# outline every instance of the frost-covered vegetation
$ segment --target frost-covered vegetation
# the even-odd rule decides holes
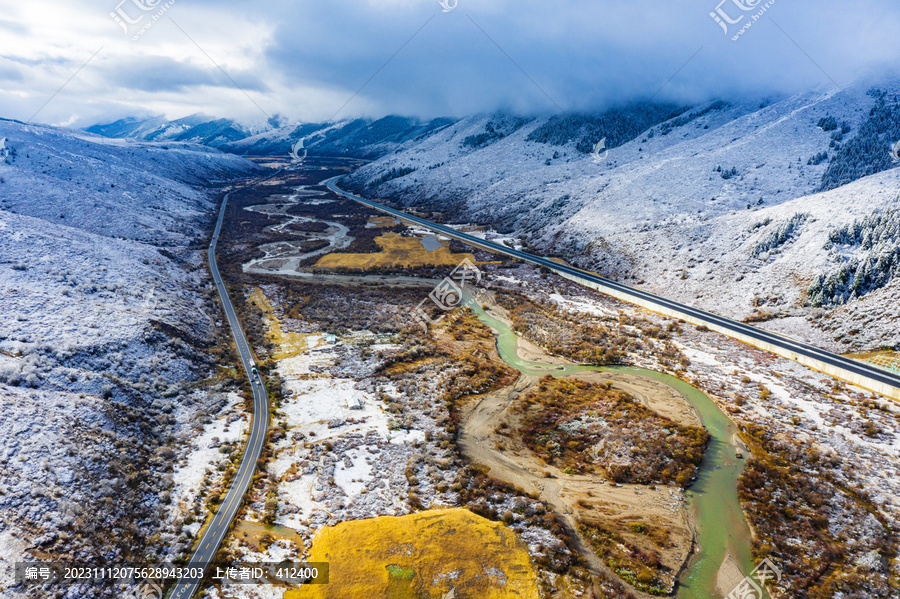
[[[398,178],[403,177],[416,171],[416,168],[407,167],[394,169],[382,175],[376,180],[369,185],[373,187]]]
[[[327,125],[322,125],[322,130],[311,136],[307,145],[313,153],[320,155],[342,155],[372,157],[379,156],[402,143],[426,136],[452,123],[453,119],[439,118],[424,122],[412,118],[390,115],[374,121],[358,119],[339,127],[332,128]]]
[[[567,534],[539,500],[490,478],[490,471],[464,466],[454,448],[463,410],[479,403],[481,395],[507,389],[513,378],[497,360],[494,339],[470,313],[455,314],[425,334],[408,322],[407,310],[427,294],[428,289],[310,284],[267,277],[266,291],[272,299],[284,331],[304,340],[280,355],[277,346],[255,338],[268,368],[277,360],[283,399],[276,412],[272,451],[247,510],[248,517],[272,520],[297,531],[300,548],[321,526],[372,515],[401,514],[438,505],[459,505],[509,524],[529,545],[532,556],[557,587],[563,578],[546,573],[577,571],[571,551],[561,541]],[[509,316],[522,336],[578,362],[599,362],[612,350],[617,361],[668,371],[700,386],[743,427],[756,422],[776,441],[796,435],[829,453],[829,472],[841,488],[872,489],[855,491],[891,522],[896,521],[894,462],[883,459],[895,452],[896,414],[856,406],[863,393],[832,389],[819,374],[706,331],[634,309],[527,266],[485,264],[481,266],[494,280],[498,318]],[[656,556],[669,543],[662,531],[640,524],[629,531],[582,527],[582,532],[623,579],[651,593],[676,572],[654,571]],[[630,475],[662,476],[667,468],[689,478],[694,442],[674,431],[674,455],[684,459],[685,471],[655,455],[645,456],[636,440],[661,449],[670,443],[643,427],[652,422],[599,390],[596,398],[618,419],[607,429],[638,429],[641,435],[620,440],[598,433],[605,443],[596,453],[630,460]],[[878,547],[878,528],[869,527],[866,512],[836,506],[823,511],[831,528],[864,533],[861,541],[845,544],[847,564],[831,562],[845,571],[862,567],[880,581],[889,567],[871,556]],[[804,538],[810,522],[799,498],[778,493],[790,499],[789,517],[777,520],[777,533],[767,537],[771,555],[789,571],[793,538]],[[580,451],[576,437],[600,422],[586,422],[585,409],[555,421],[564,447]],[[744,258],[765,228],[789,220],[796,211],[755,217],[762,224],[751,232],[746,221],[740,221]],[[783,587],[790,596],[801,596],[803,580],[792,570]],[[233,232],[239,240],[266,241],[237,220]],[[802,472],[807,456],[802,451],[786,457]],[[248,312],[242,316],[251,328],[260,327],[264,317]],[[345,408],[347,397],[359,397],[365,405],[360,412]],[[239,536],[232,545],[246,554],[253,543]],[[271,227],[273,220],[259,219],[254,227]],[[889,597],[872,583],[873,597]],[[859,580],[842,576],[852,591]],[[664,431],[672,428],[668,422],[654,420]],[[333,202],[329,208],[343,212],[347,208]],[[240,260],[231,267],[238,281]],[[635,539],[647,541],[638,552]],[[339,336],[326,342],[327,331]]]
[[[615,148],[632,139],[649,128],[686,112],[687,108],[671,104],[638,104],[633,106],[612,109],[600,114],[575,114],[556,116],[538,127],[528,135],[527,140],[557,146],[562,146],[574,142],[576,149],[585,153],[592,152],[595,144],[606,137],[606,148]]]
[[[686,114],[682,114],[663,123],[659,127],[660,134],[664,136],[676,129],[684,126],[693,121],[714,111],[721,110],[730,106],[730,103],[720,100],[713,102],[704,108],[693,110]],[[651,134],[655,131],[651,130]]]
[[[5,564],[34,557],[86,562],[105,560],[145,562],[163,556],[175,538],[170,529],[174,463],[186,449],[191,427],[222,399],[224,388],[199,383],[215,370],[209,347],[219,342],[217,322],[219,311],[203,265],[201,237],[213,219],[214,194],[198,185],[251,174],[258,169],[242,159],[182,143],[169,146],[117,142],[79,133],[0,120],[0,134],[12,160],[0,164],[0,346],[0,432],[5,440],[0,473],[0,511],[4,538],[2,557]],[[114,590],[97,585],[66,587],[71,597],[115,596]],[[62,597],[63,589],[50,589],[40,597]],[[5,577],[0,593],[8,597],[10,577]]]
[[[509,311],[514,330],[526,338],[548,349],[552,354],[565,357],[578,364],[603,365],[627,363],[627,352],[644,349],[649,346],[655,348],[661,361],[674,366],[685,362],[685,358],[668,340],[676,327],[664,329],[642,319],[634,319],[627,315],[607,316],[586,321],[578,315],[561,308],[553,302],[532,300],[517,294],[500,294],[497,298],[498,303]]]
[[[297,141],[303,139],[305,148],[318,155],[363,157],[374,158],[388,153],[401,144],[433,133],[453,123],[454,119],[438,118],[423,122],[417,119],[392,115],[377,119],[356,119],[324,123],[285,122],[283,117],[270,118],[265,125],[255,127],[252,131],[229,119],[220,119],[200,114],[196,114],[172,121],[160,116],[143,119],[127,118],[106,124],[90,126],[87,131],[112,138],[126,138],[154,141],[188,142],[202,144],[242,155],[287,155]]]
[[[827,151],[822,151],[813,156],[808,159],[807,164],[809,166],[813,166],[818,165],[826,161],[829,157]]]
[[[289,123],[222,145],[223,150],[244,155],[276,154],[285,155],[298,140],[303,139],[305,148],[313,155],[324,156],[345,156],[375,158],[388,154],[404,144],[425,138],[440,131],[456,121],[449,118],[437,118],[427,121],[393,115],[389,115],[377,120],[357,119],[326,123]]]
[[[504,387],[516,377],[492,352],[493,335],[469,314],[457,314],[442,336],[453,340],[449,346],[410,324],[407,314],[425,288],[349,287],[281,281],[265,285],[265,292],[273,307],[268,316],[254,308],[244,308],[242,317],[265,358],[261,364],[277,384],[278,403],[262,476],[258,477],[243,517],[287,526],[297,532],[300,553],[308,549],[315,531],[345,521],[407,514],[436,507],[461,506],[494,521],[507,523],[526,542],[532,559],[545,571],[565,573],[573,566],[574,556],[565,544],[566,535],[553,512],[521,490],[492,478],[477,467],[467,467],[453,442],[458,430],[458,408],[472,397]],[[241,537],[234,539],[226,559],[241,559],[255,548]],[[272,336],[273,317],[279,323],[280,341]],[[348,408],[350,397],[362,402],[359,411]],[[325,330],[338,333],[333,342],[326,341]],[[290,340],[295,338],[305,341],[298,346]]]
[[[560,584],[561,576],[576,578],[575,556],[555,512],[523,490],[494,479],[478,467],[467,467],[454,442],[459,432],[461,411],[472,398],[512,385],[518,374],[497,358],[493,336],[470,312],[458,311],[427,334],[410,318],[410,310],[428,295],[430,285],[390,285],[380,273],[367,273],[373,280],[348,284],[340,275],[326,274],[314,283],[291,277],[245,272],[241,266],[263,246],[285,235],[275,224],[285,218],[282,213],[270,216],[251,209],[265,202],[295,203],[291,211],[319,221],[347,223],[352,235],[380,229],[364,227],[376,213],[356,204],[285,193],[308,173],[291,173],[256,189],[232,194],[232,204],[243,216],[227,220],[221,239],[220,265],[236,296],[244,299],[236,306],[270,387],[273,404],[272,429],[258,475],[236,529],[272,523],[282,526],[260,541],[238,534],[229,541],[223,560],[256,557],[275,547],[301,557],[318,529],[351,520],[402,515],[432,508],[459,506],[511,527],[526,544],[531,558],[539,568],[541,585]],[[210,495],[217,493],[218,483],[203,488]],[[430,267],[424,274],[432,278],[439,273]],[[331,173],[315,171],[315,175],[325,179]]]
[[[507,136],[520,128],[530,120],[528,119],[506,115],[498,115],[486,124],[483,132],[465,137],[462,142],[462,146],[474,149],[479,149]]]
[[[696,327],[681,327],[669,320],[573,286],[556,293],[541,287],[540,281],[528,281],[527,294],[535,305],[544,297],[569,310],[578,309],[580,320],[593,320],[610,309],[668,331],[672,341],[688,359],[673,369],[643,360],[659,354],[640,350],[629,355],[629,359],[649,367],[666,370],[704,390],[738,426],[743,441],[750,449],[747,466],[739,484],[739,496],[747,517],[754,528],[753,549],[755,558],[769,557],[785,575],[771,595],[823,599],[835,597],[895,598],[898,571],[896,533],[900,515],[900,474],[897,461],[900,417],[892,401],[850,386],[799,365]],[[661,548],[667,543],[662,531],[647,527],[625,532],[589,521],[581,523],[582,534],[619,575],[648,592],[661,581],[654,552],[637,550],[635,538],[650,538]],[[588,421],[583,416],[576,429],[580,430]]]
[[[815,306],[842,304],[884,287],[890,283],[900,272],[900,210],[893,209],[874,213],[849,225],[831,231],[824,249],[829,250],[833,260],[841,263],[838,268],[828,273],[819,275],[807,291],[811,301]]]
[[[897,555],[896,539],[888,520],[859,488],[848,487],[832,473],[842,466],[835,454],[794,435],[779,437],[759,425],[747,425],[746,430],[754,451],[739,482],[739,495],[758,538],[755,552],[758,558],[767,557],[785,566],[786,579],[781,586],[798,590],[793,596],[814,599],[828,599],[834,597],[889,597],[893,592],[884,565],[885,557]]]
[[[732,166],[731,169],[725,168],[724,169],[720,166],[717,166],[716,171],[723,180],[728,180],[736,177],[740,174],[736,166]]]
[[[891,146],[900,139],[900,97],[895,93],[873,88],[869,93],[875,100],[874,106],[870,109],[867,119],[861,124],[857,133],[842,145],[838,144],[850,130],[849,125],[844,124],[840,129],[835,118],[830,116],[819,123],[825,131],[833,130],[832,145],[835,149],[827,169],[822,178],[821,189],[826,190],[836,188],[856,180],[894,167],[890,153]]]
[[[615,528],[599,521],[579,521],[579,529],[593,550],[617,575],[639,590],[655,596],[669,596],[669,589],[676,574],[661,564],[658,552],[642,550],[633,540],[637,537],[646,543],[650,542],[660,549],[668,548],[669,540],[668,532],[665,528],[635,523],[625,530]]]
[[[602,115],[539,117],[511,133],[477,149],[462,146],[463,139],[484,133],[491,116],[468,117],[361,168],[351,175],[352,185],[366,193],[441,215],[446,222],[490,224],[497,231],[517,234],[531,252],[563,258],[574,265],[736,319],[764,317],[766,327],[837,351],[881,346],[879,335],[895,336],[889,320],[877,325],[878,336],[869,328],[850,326],[840,335],[825,329],[807,293],[812,281],[837,269],[823,247],[830,229],[847,225],[871,212],[895,207],[900,170],[891,167],[891,139],[900,139],[889,116],[900,82],[887,80],[881,86],[887,93],[867,95],[868,86],[849,86],[839,93],[808,92],[769,101],[698,106],[633,134],[633,138],[618,144],[611,136],[597,158],[572,150],[580,140],[588,153],[603,136],[586,124],[599,122]],[[860,165],[876,157],[879,171],[822,193],[823,175],[839,152],[848,154],[859,140],[870,138]],[[780,244],[778,234],[756,247],[767,231],[750,230],[757,222],[786,223],[799,213],[810,217]],[[398,168],[417,168],[415,175],[394,179],[367,189],[365,185]],[[874,317],[878,303],[859,307]]]
[[[774,251],[795,238],[799,233],[802,226],[810,216],[806,213],[797,213],[788,220],[780,223],[774,228],[769,231],[756,243],[751,252],[754,257],[759,257],[761,254]]]

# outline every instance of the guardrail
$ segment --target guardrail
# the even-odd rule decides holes
[[[336,181],[343,177],[334,177],[323,182],[329,189],[343,196],[405,221],[419,225],[470,245],[548,269],[572,281],[605,294],[663,315],[700,325],[763,350],[770,352],[847,382],[900,401],[900,376],[872,365],[840,356],[776,333],[761,329],[630,287],[589,272],[475,237],[380,204],[337,188]]]

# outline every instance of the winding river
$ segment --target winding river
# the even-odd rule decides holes
[[[497,338],[497,348],[502,359],[512,367],[526,374],[562,376],[588,371],[620,372],[650,378],[664,383],[683,395],[699,415],[703,425],[712,437],[699,469],[697,479],[687,492],[687,507],[694,514],[696,542],[695,554],[686,570],[678,580],[677,599],[712,599],[723,596],[717,589],[717,575],[722,564],[729,555],[743,574],[749,573],[753,567],[751,559],[750,531],[737,497],[737,482],[744,468],[744,461],[736,457],[736,451],[732,439],[736,438],[737,428],[706,394],[691,385],[673,376],[650,370],[632,367],[597,367],[574,365],[544,365],[522,360],[518,354],[518,336],[502,321],[492,316],[469,296],[466,303],[471,307],[483,323],[493,329]]]

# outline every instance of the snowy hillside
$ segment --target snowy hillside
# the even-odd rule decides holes
[[[117,142],[81,133],[0,120],[0,300],[0,428],[5,442],[0,458],[0,505],[3,564],[18,561],[24,551],[80,558],[142,556],[160,541],[150,542],[166,509],[160,499],[172,482],[164,476],[181,441],[172,436],[180,425],[189,425],[199,409],[218,398],[192,384],[210,374],[207,345],[219,314],[203,260],[201,243],[211,225],[215,206],[213,192],[198,185],[204,179],[223,181],[252,174],[259,169],[241,158],[200,147]]]
[[[453,123],[453,119],[439,118],[427,121],[397,116],[387,116],[377,120],[357,119],[326,123],[284,123],[279,119],[273,119],[265,126],[258,126],[256,132],[228,119],[217,119],[199,114],[172,121],[159,117],[147,119],[125,118],[110,124],[100,124],[89,127],[86,131],[114,139],[137,139],[151,141],[181,141],[202,144],[240,155],[286,155],[296,143],[302,139],[307,150],[315,155],[376,158],[394,151],[402,145],[429,135]]]
[[[349,183],[372,197],[389,197],[405,205],[424,205],[448,213],[458,221],[487,223],[502,231],[523,235],[538,252],[561,256],[578,265],[667,296],[734,317],[743,318],[838,349],[856,345],[856,333],[841,336],[840,342],[819,326],[819,315],[851,298],[830,287],[828,302],[807,293],[821,275],[826,280],[860,252],[860,248],[835,248],[828,242],[831,229],[847,226],[880,210],[898,207],[900,186],[888,152],[893,135],[900,135],[891,117],[899,105],[894,84],[888,92],[858,87],[839,92],[811,92],[779,100],[741,104],[716,102],[694,107],[641,106],[592,116],[567,115],[530,120],[494,115],[469,117],[358,170]],[[628,139],[628,132],[655,119],[664,119]],[[874,265],[882,248],[861,257]],[[857,341],[866,348],[875,343],[871,334]],[[900,343],[894,333],[876,345]]]
[[[425,122],[411,118],[395,116],[387,116],[374,121],[363,119],[320,124],[310,123],[287,125],[221,146],[223,150],[243,155],[260,155],[287,154],[293,145],[302,139],[306,150],[315,155],[326,156],[349,156],[365,158],[376,158],[394,151],[404,144],[429,135],[452,123],[451,119],[440,118]]]
[[[192,221],[201,216],[206,219],[212,207],[207,196],[193,186],[233,178],[236,174],[251,174],[255,167],[243,159],[206,148],[184,144],[132,144],[88,134],[26,125],[0,119],[0,137],[6,137],[6,146],[13,152],[0,167],[0,209],[107,236],[161,242],[177,242],[195,236],[197,232]]]
[[[147,119],[126,118],[112,123],[92,126],[87,128],[87,132],[112,138],[125,138],[149,141],[178,141],[196,143],[213,147],[219,147],[223,144],[244,138],[251,134],[246,128],[229,119],[217,119],[201,114],[196,114],[169,122],[165,117],[154,117]]]

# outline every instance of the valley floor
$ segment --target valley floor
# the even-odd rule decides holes
[[[378,227],[394,227],[348,204],[308,190],[330,173],[319,170],[289,175],[266,192],[235,201],[245,220],[228,233],[244,243],[229,246],[230,282],[244,302],[245,320],[278,399],[267,462],[227,549],[231,559],[269,561],[315,554],[317,533],[344,522],[410,514],[425,510],[461,506],[508,525],[529,550],[535,580],[544,596],[575,597],[592,587],[598,596],[621,597],[639,593],[597,559],[585,570],[574,557],[587,551],[578,531],[579,513],[605,514],[610,522],[651,521],[668,535],[658,560],[676,575],[690,552],[693,534],[681,489],[663,484],[612,484],[538,460],[522,442],[501,433],[506,418],[515,430],[514,400],[534,389],[538,377],[517,374],[497,356],[492,335],[472,318],[456,312],[424,333],[409,315],[449,267],[379,265],[374,272],[338,266],[323,270],[319,252],[293,255],[282,218],[289,214],[325,219],[326,251],[377,252],[377,245],[358,240],[379,236]],[[496,302],[490,311],[519,333],[519,357],[553,367],[575,361],[581,336],[607,331],[609,348],[625,363],[673,374],[704,390],[740,429],[731,449],[749,459],[737,490],[754,534],[754,552],[785,567],[778,591],[794,596],[799,588],[864,590],[872,596],[887,597],[899,574],[893,532],[900,523],[898,455],[900,424],[896,407],[890,402],[719,335],[649,313],[522,266],[490,263],[492,257],[476,255]],[[697,425],[698,417],[674,390],[640,378],[598,373],[577,376],[599,384],[609,382],[678,425]],[[228,587],[209,591],[215,597],[274,597],[285,590]],[[273,235],[282,240],[278,265],[270,261]],[[353,241],[331,235],[341,223]],[[733,559],[719,581],[736,577]],[[298,238],[307,243],[317,237],[304,231]],[[277,211],[259,209],[268,201],[278,206]]]

